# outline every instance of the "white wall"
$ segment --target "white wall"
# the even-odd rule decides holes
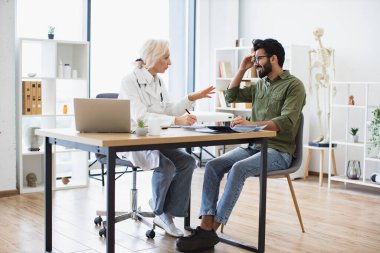
[[[212,73],[215,73],[215,53],[214,49],[220,47],[231,47],[235,45],[235,40],[238,36],[239,10],[239,0],[211,0],[209,1],[197,1],[196,40],[196,66],[195,70],[196,78],[196,83],[195,90],[199,90],[214,84],[213,83],[213,77]],[[201,110],[205,111],[209,110],[213,110],[214,106],[213,100],[204,100],[197,101],[197,110]]]
[[[296,0],[283,1],[277,0],[240,0],[240,19],[239,36],[250,38],[265,38],[272,37],[277,39],[285,45],[296,44],[308,45],[312,48],[319,47],[313,37],[312,31],[317,27],[323,27],[325,31],[322,41],[325,47],[333,48],[335,52],[335,81],[380,81],[380,72],[377,68],[380,64],[380,29],[378,25],[380,18],[378,14],[380,7],[380,1],[372,0],[365,0],[361,1],[351,0],[312,0],[308,1]],[[317,119],[313,114],[315,110],[315,97],[311,97],[312,107],[311,105],[310,140],[320,134],[317,125]],[[344,169],[343,158],[343,153],[337,153],[338,173],[342,173]],[[313,155],[311,170],[318,171],[318,155]],[[338,121],[337,125],[344,126],[344,122]],[[327,160],[324,167],[327,172]],[[356,93],[357,97],[365,95]]]
[[[380,61],[380,27],[378,26],[380,19],[378,12],[380,9],[380,1],[374,0],[311,0],[307,1],[299,0],[290,0],[286,1],[276,0],[240,0],[240,26],[239,33],[240,37],[254,38],[263,38],[274,37],[284,44],[300,44],[309,45],[313,48],[318,47],[311,32],[317,27],[323,27],[325,30],[325,34],[322,39],[325,46],[335,49],[336,67],[336,79],[343,81],[373,81],[380,80],[380,71],[377,71]]]
[[[208,5],[202,2],[210,2],[208,6],[209,18],[205,18],[206,13],[200,12],[201,32],[198,44],[199,50],[197,63],[199,63],[197,76],[202,88],[207,84],[212,84],[212,76],[214,65],[214,48],[233,46],[236,38],[247,38],[250,42],[254,37],[263,39],[271,37],[277,39],[284,45],[296,44],[301,45],[307,45],[313,48],[318,48],[312,32],[317,27],[322,27],[326,30],[322,39],[324,46],[335,49],[335,65],[336,73],[335,80],[344,81],[380,81],[380,71],[376,70],[380,67],[380,31],[378,10],[380,10],[380,1],[374,0],[311,0],[307,1],[299,0],[290,0],[286,1],[278,0],[224,0],[220,1],[212,0],[208,1],[200,1],[199,5]],[[310,138],[317,134],[316,122],[316,117],[312,116],[310,124]],[[316,171],[318,167],[317,155],[312,160],[311,169]],[[337,160],[342,158],[338,155]],[[327,161],[324,167],[327,168]],[[315,99],[311,99],[314,104]]]
[[[16,190],[16,139],[15,130],[16,126],[15,121],[15,41],[15,1],[11,0],[0,0],[0,84],[0,164],[0,169],[1,173],[0,180],[0,191],[11,190]]]

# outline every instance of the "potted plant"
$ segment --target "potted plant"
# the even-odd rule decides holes
[[[136,135],[139,136],[146,136],[148,132],[148,131],[145,125],[145,121],[142,119],[138,119],[137,122]]]
[[[48,26],[48,38],[50,39],[54,39],[54,37],[55,27],[53,26]]]
[[[350,131],[351,138],[352,142],[357,143],[358,141],[358,136],[357,134],[359,130],[358,128],[351,128]]]
[[[376,109],[372,111],[373,117],[369,125],[369,129],[368,129],[370,134],[368,150],[368,154],[371,154],[373,150],[374,151],[377,152],[377,157],[380,158],[380,108],[376,108]]]

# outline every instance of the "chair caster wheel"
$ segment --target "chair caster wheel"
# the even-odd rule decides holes
[[[99,230],[99,236],[102,237],[102,236],[106,237],[106,232],[107,234],[106,230],[108,229],[105,228],[103,228]]]
[[[102,225],[101,224],[103,220],[101,216],[99,216],[95,218],[94,221],[94,222],[96,226]]]
[[[155,236],[155,232],[152,228],[152,230],[148,230],[146,233],[146,237],[150,239],[153,239]]]

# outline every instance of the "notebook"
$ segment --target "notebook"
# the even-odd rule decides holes
[[[126,133],[131,131],[130,116],[130,101],[121,99],[104,99],[96,98],[98,99],[84,98],[74,98],[74,110],[76,130],[80,132],[93,133]]]
[[[207,128],[200,129],[196,130],[199,132],[212,133],[238,133],[255,132],[263,130],[267,125],[259,126],[250,126],[239,125],[232,127],[232,128],[228,126],[207,126]]]

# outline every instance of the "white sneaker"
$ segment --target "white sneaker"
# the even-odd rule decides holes
[[[183,237],[184,235],[182,231],[176,227],[173,221],[170,222],[170,220],[168,221],[164,221],[161,217],[161,215],[155,217],[153,223],[157,226],[163,229],[168,234],[174,237]]]

